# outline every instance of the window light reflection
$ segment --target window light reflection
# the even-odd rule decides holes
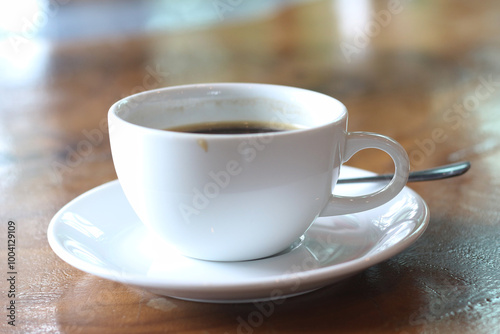
[[[368,0],[360,0],[356,1],[348,0],[333,1],[334,11],[337,17],[338,29],[343,40],[351,40],[356,37],[356,34],[363,30],[364,26],[370,21],[370,14],[372,10],[371,2]]]
[[[0,10],[0,36],[13,34],[33,37],[38,31],[46,20],[43,9],[44,2],[35,0],[23,0],[21,1],[10,1],[7,3],[3,3]]]
[[[7,83],[11,86],[21,85],[34,82],[43,76],[47,66],[49,54],[49,44],[45,41],[25,39],[14,39],[20,37],[11,35],[7,38],[0,39],[0,83]]]

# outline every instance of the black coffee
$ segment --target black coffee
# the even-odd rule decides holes
[[[233,122],[210,122],[186,125],[164,129],[170,131],[203,134],[253,134],[260,133],[275,132],[298,129],[298,127],[293,125],[287,124],[263,122],[245,121],[235,121]]]

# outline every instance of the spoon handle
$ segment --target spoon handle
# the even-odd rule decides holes
[[[410,172],[408,182],[414,182],[436,180],[448,178],[461,175],[468,171],[471,165],[469,161],[463,161],[465,162],[460,162],[419,171]],[[385,174],[381,175],[377,175],[364,177],[360,177],[339,179],[336,184],[349,183],[361,183],[383,181],[392,179],[393,174]]]

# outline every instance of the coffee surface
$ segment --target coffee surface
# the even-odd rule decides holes
[[[272,122],[274,123],[267,122],[245,121],[233,121],[229,122],[209,122],[186,125],[163,129],[169,131],[203,134],[249,134],[275,132],[298,129],[300,128],[294,125]]]

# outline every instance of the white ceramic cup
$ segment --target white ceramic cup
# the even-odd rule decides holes
[[[119,181],[129,202],[143,223],[155,234],[187,256],[206,260],[227,261],[238,261],[255,259],[273,255],[287,248],[304,234],[318,216],[339,215],[367,210],[379,206],[395,197],[407,183],[410,162],[405,151],[396,141],[381,135],[362,132],[347,132],[347,111],[344,105],[334,98],[315,92],[297,88],[263,84],[228,83],[179,86],[144,92],[120,100],[111,107],[108,115],[112,155]],[[367,148],[376,148],[387,152],[395,162],[395,176],[387,186],[374,193],[356,197],[341,197],[332,194],[332,185],[336,183],[342,164],[358,151]],[[258,134],[201,134],[166,131],[162,129],[189,124],[224,121],[254,121],[295,125],[300,129]]]

